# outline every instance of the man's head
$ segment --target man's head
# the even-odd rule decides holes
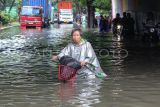
[[[116,18],[120,18],[120,14],[118,12],[116,15]]]
[[[127,17],[130,18],[131,18],[131,13],[127,13]]]
[[[127,17],[127,13],[125,12],[123,12],[123,17]]]

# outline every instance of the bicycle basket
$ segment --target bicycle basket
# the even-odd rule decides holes
[[[58,65],[58,79],[61,80],[67,81],[68,80],[72,79],[74,76],[75,78],[75,76],[77,72],[77,70],[69,66],[63,65]]]

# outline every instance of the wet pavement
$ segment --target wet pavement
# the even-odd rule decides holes
[[[21,30],[17,27],[6,29],[0,32],[0,107],[159,107],[160,103],[159,101],[160,97],[160,71],[159,73],[160,67],[160,46],[152,47],[147,47],[136,41],[132,42],[120,42],[113,38],[111,34],[106,34],[101,35],[96,32],[97,31],[92,29],[88,31],[86,29],[84,36],[86,38],[90,41],[92,45],[95,50],[103,69],[108,75],[108,79],[106,80],[92,79],[94,80],[84,80],[78,81],[74,83],[70,82],[66,83],[59,82],[57,79],[57,63],[52,62],[51,59],[52,54],[58,53],[70,40],[70,33],[73,27],[74,26],[70,24],[66,25],[61,25],[59,26],[55,25],[48,29],[44,29],[40,31],[32,29],[25,30]]]

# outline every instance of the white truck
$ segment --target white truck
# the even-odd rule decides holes
[[[68,23],[73,23],[73,12],[72,8],[73,10],[72,6],[72,2],[68,1],[62,1],[58,2],[58,19],[59,23],[63,23],[61,22]]]
[[[62,23],[73,23],[73,14],[72,9],[60,9],[59,16],[59,22]]]

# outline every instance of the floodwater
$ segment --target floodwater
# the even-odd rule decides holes
[[[32,29],[22,30],[22,31],[17,27],[12,28],[0,31],[0,107],[159,107],[160,103],[160,56],[160,46],[152,47],[146,47],[137,42],[120,42],[113,38],[111,34],[100,35],[93,29],[86,31],[85,36],[91,43],[96,52],[99,59],[102,67],[104,71],[108,74],[108,78],[105,80],[95,79],[85,80],[81,80],[74,82],[63,83],[57,80],[57,63],[51,61],[52,54],[57,54],[70,40],[70,33],[74,25],[63,25],[63,24],[59,26],[55,25],[48,29],[44,29],[40,31]]]

